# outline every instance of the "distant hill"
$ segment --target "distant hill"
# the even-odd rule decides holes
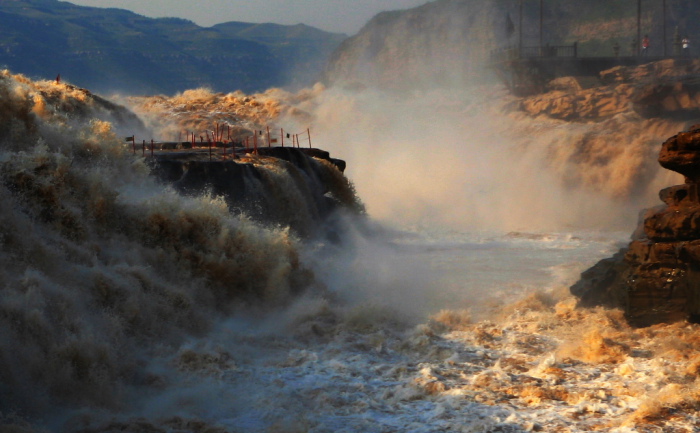
[[[379,13],[373,18],[355,35],[345,40],[333,54],[325,73],[325,81],[335,84],[401,89],[440,86],[459,86],[475,80],[492,79],[495,72],[486,68],[491,50],[517,46],[519,34],[519,2],[512,0],[436,0],[412,9]],[[583,56],[612,56],[614,43],[620,45],[620,55],[630,55],[633,41],[637,35],[637,2],[617,0],[544,0],[540,1],[523,1],[523,46],[538,46],[540,38],[539,29],[540,7],[542,3],[542,43],[552,45],[571,45],[578,42],[578,53]],[[672,54],[674,33],[690,36],[692,55],[700,56],[700,2],[687,0],[642,0],[641,32],[650,36],[652,42],[649,55],[663,55],[663,4],[666,4],[666,54]]]
[[[173,18],[152,19],[121,9],[84,7],[57,0],[0,0],[0,66],[36,78],[54,78],[58,74],[73,84],[99,92],[119,92],[135,94],[173,93],[187,89],[206,86],[215,91],[260,91],[273,87],[310,85],[317,78],[328,56],[346,36],[342,34],[329,33],[303,25],[285,26],[272,24],[226,23],[208,28],[201,27],[188,20]]]

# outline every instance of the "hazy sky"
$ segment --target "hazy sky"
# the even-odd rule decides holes
[[[302,23],[325,30],[353,35],[372,17],[379,12],[387,10],[407,9],[427,3],[429,0],[203,0],[193,1],[171,0],[68,0],[73,4],[98,7],[113,7],[125,9],[150,17],[179,17],[188,19],[202,26],[208,26],[229,21],[238,21],[256,23],[298,24]]]

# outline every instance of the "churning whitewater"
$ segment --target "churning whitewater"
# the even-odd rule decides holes
[[[436,94],[417,106],[372,94],[348,95],[317,87],[294,95],[275,90],[262,95],[214,94],[202,89],[167,98],[125,100],[141,118],[117,105],[65,83],[31,80],[4,70],[0,76],[0,243],[0,330],[0,430],[11,432],[475,432],[694,431],[700,353],[695,324],[663,325],[644,330],[629,329],[619,311],[575,309],[567,288],[584,268],[617,250],[633,228],[639,203],[654,204],[648,193],[665,174],[650,171],[639,155],[609,154],[618,166],[628,165],[628,177],[646,182],[648,187],[627,187],[629,178],[588,178],[588,185],[567,196],[568,179],[586,176],[561,164],[556,151],[569,132],[554,127],[547,143],[517,143],[511,125],[526,131],[542,125],[482,110],[485,101]],[[327,174],[315,179],[283,162],[248,154],[242,160],[256,167],[261,194],[275,194],[279,218],[255,218],[255,206],[239,209],[207,189],[187,195],[151,176],[148,155],[135,154],[123,138],[135,134],[171,134],[209,121],[227,122],[255,130],[270,122],[314,122],[320,146],[349,161],[347,170],[367,204],[367,216],[353,186],[332,164],[313,158],[314,170]],[[310,183],[327,183],[327,198],[338,205],[319,223]],[[225,110],[208,110],[208,103],[228,104]],[[509,121],[489,133],[483,127]],[[221,118],[202,118],[215,111]]]

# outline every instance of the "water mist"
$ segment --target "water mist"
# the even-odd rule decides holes
[[[640,208],[656,205],[658,186],[667,184],[669,175],[653,162],[665,130],[653,136],[633,129],[627,145],[619,142],[620,137],[612,135],[602,149],[578,149],[578,153],[589,152],[591,161],[580,161],[576,146],[593,133],[598,135],[613,134],[623,119],[602,124],[573,124],[545,119],[530,119],[508,112],[501,101],[508,96],[494,89],[457,92],[438,91],[397,96],[369,90],[355,94],[332,88],[301,107],[314,113],[313,129],[315,140],[348,161],[348,175],[354,183],[371,216],[398,226],[441,226],[468,231],[483,230],[566,230],[588,228],[632,229]],[[623,153],[616,150],[630,148]]]

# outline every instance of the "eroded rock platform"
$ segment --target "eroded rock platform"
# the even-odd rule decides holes
[[[667,323],[685,320],[700,323],[700,125],[696,125],[672,137],[663,144],[658,161],[663,167],[677,172],[685,176],[685,183],[663,189],[659,195],[664,204],[647,212],[635,239],[611,258],[604,259],[582,274],[581,279],[571,287],[571,292],[579,298],[579,305],[584,307],[601,306],[623,309],[629,322],[636,326],[647,326],[657,323]]]

